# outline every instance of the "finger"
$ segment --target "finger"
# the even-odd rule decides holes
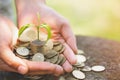
[[[34,22],[33,18],[34,20],[34,16],[31,14],[24,15],[24,14],[21,15],[20,13],[18,16],[17,22],[18,20],[18,26],[19,28],[24,25],[27,24],[33,24]]]
[[[0,59],[0,71],[7,71],[14,72],[18,72],[16,70],[7,65],[4,61]]]
[[[61,66],[47,62],[38,62],[26,61],[28,66],[29,66],[29,72],[33,72],[36,73],[34,72],[41,74],[53,74],[57,76],[58,75],[63,74],[63,68]]]
[[[72,70],[72,65],[66,60],[64,64],[62,66],[66,73],[67,72],[71,72]]]
[[[63,53],[66,58],[70,63],[71,64],[75,64],[76,62],[77,61],[74,53],[69,46],[65,43],[63,44],[65,47],[65,49]]]
[[[61,33],[66,42],[74,52],[75,53],[77,53],[77,50],[76,39],[71,29],[69,24],[68,23],[67,21],[66,23],[64,23],[61,29]]]
[[[26,62],[22,62],[24,61],[14,55],[10,48],[6,47],[2,47],[2,49],[0,55],[1,59],[7,64],[9,64],[7,65],[11,67],[16,70],[18,70],[16,71],[22,74],[26,74],[28,72],[28,68],[26,64],[24,63]]]

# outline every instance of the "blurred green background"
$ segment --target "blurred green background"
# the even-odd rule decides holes
[[[120,0],[45,0],[47,1],[47,5],[51,6],[54,9],[59,13],[69,20],[70,23],[72,27],[74,33],[77,34],[83,35],[94,36],[100,37],[108,39],[120,41]]]

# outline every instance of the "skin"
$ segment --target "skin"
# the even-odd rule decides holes
[[[38,70],[39,72],[39,74],[55,74],[53,75],[57,76],[61,74],[63,74],[63,68],[61,66],[53,64],[46,62],[34,62],[22,59],[21,60],[18,56],[17,58],[12,51],[13,46],[17,40],[17,33],[18,29],[17,28],[11,21],[4,17],[2,17],[0,16],[0,42],[1,43],[0,46],[0,71],[4,71],[17,72],[21,74],[25,74],[27,75],[34,74],[34,75],[38,74]]]
[[[38,13],[40,14],[40,18],[41,22],[39,23],[46,23],[51,26],[52,35],[52,39],[55,41],[59,41],[66,47],[64,53],[63,53],[67,60],[63,65],[63,69],[67,72],[71,72],[72,70],[72,64],[75,64],[76,62],[75,54],[73,53],[77,53],[77,49],[75,36],[74,35],[72,31],[68,21],[59,14],[45,4],[45,0],[33,0],[35,1],[31,0],[16,0],[17,13],[18,19],[18,24],[19,28],[23,25],[30,23],[35,24],[37,25],[38,23],[38,19],[36,14]],[[29,6],[28,4],[29,1]]]
[[[53,34],[52,37],[53,41],[60,41],[66,47],[64,52],[63,53],[67,60],[62,66],[62,67],[58,65],[49,63],[47,62],[34,62],[26,60],[21,59],[18,57],[16,57],[12,51],[13,45],[16,43],[17,39],[17,34],[16,34],[18,30],[12,22],[6,18],[2,17],[0,17],[0,44],[0,64],[3,64],[0,66],[0,70],[4,71],[8,71],[17,72],[23,74],[29,75],[48,74],[53,74],[56,76],[60,75],[64,73],[64,71],[69,72],[73,71],[72,70],[72,64],[75,64],[76,62],[75,54],[73,53],[77,53],[76,39],[75,38],[74,34],[73,34],[69,24],[69,22],[56,12],[46,5],[45,4],[45,0],[16,0],[17,17],[18,21],[18,26],[20,29],[20,26],[30,23],[36,24],[36,25],[38,24],[37,19],[36,13],[39,13],[41,18],[41,23],[46,23],[51,26],[52,34]]]

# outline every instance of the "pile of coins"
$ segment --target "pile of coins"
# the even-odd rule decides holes
[[[62,65],[66,60],[67,59],[63,56],[59,54],[62,53],[64,51],[65,47],[59,42],[54,42],[54,43],[50,40],[47,42],[42,41],[38,40],[34,40],[36,41],[29,42],[25,43],[27,42],[20,42],[15,46],[14,51],[15,55],[23,59],[28,59],[28,60],[41,62],[45,61],[50,62],[54,64],[57,64]]]
[[[90,67],[91,66],[86,66],[85,63],[87,59],[86,58],[83,54],[84,54],[84,51],[80,50],[78,51],[80,52],[76,55],[77,61],[77,63],[73,65],[73,71],[70,73],[65,74],[61,76],[60,76],[58,80],[82,80],[86,78],[85,72],[89,72],[92,71],[97,72],[101,72],[105,70],[105,67],[101,65],[97,65]]]
[[[55,64],[62,65],[66,60],[66,58],[62,55],[60,54],[64,51],[65,47],[59,42],[54,42],[51,40],[46,41],[48,42],[37,40],[35,40],[31,42],[23,42],[19,41],[14,47],[14,51],[15,55],[23,59],[26,59],[31,61],[44,62],[44,61],[49,62]],[[41,76],[27,76],[30,78],[36,79],[41,78]]]

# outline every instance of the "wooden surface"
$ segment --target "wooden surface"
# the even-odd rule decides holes
[[[86,63],[86,65],[91,66],[98,65],[102,65],[106,67],[106,70],[102,72],[97,73],[95,72],[88,72],[84,74],[86,74],[86,78],[83,80],[120,80],[120,43],[113,41],[103,39],[99,38],[89,37],[81,36],[77,36],[77,40],[78,48],[84,50],[85,54],[85,55],[88,59]],[[19,75],[14,73],[7,73],[1,72],[0,76],[0,80],[27,80],[29,79],[25,79],[21,76],[23,75]]]

